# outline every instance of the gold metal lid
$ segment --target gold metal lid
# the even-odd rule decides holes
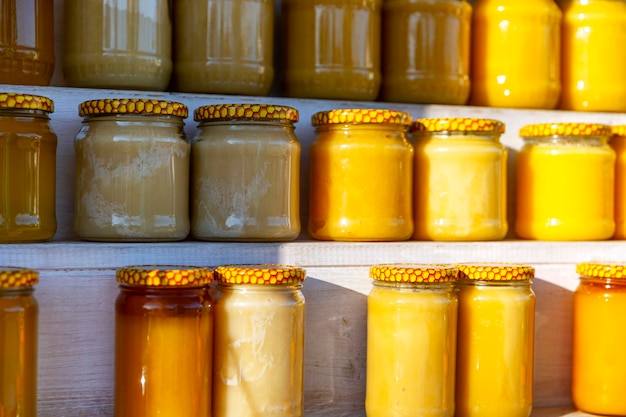
[[[182,103],[164,100],[133,98],[109,98],[107,99],[102,99],[86,101],[79,105],[79,116],[97,115],[120,114],[154,115],[173,116],[184,118],[188,117],[188,108]]]
[[[194,121],[215,121],[243,119],[254,120],[281,120],[295,122],[299,121],[299,112],[294,108],[285,106],[266,104],[219,104],[203,106],[198,108],[194,111]]]
[[[54,112],[54,104],[52,100],[46,97],[35,95],[24,94],[9,92],[0,92],[0,109],[14,109],[37,110],[44,111],[50,113]]]
[[[428,283],[451,282],[456,280],[458,271],[454,266],[446,265],[426,264],[422,265],[418,264],[382,264],[370,267],[370,277],[376,280],[401,283]]]

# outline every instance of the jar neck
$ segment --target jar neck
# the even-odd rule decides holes
[[[41,110],[23,109],[12,109],[0,108],[0,117],[10,117],[33,118],[40,119],[49,120],[49,113],[45,111]]]
[[[83,123],[106,122],[112,122],[147,123],[157,123],[170,124],[182,127],[184,125],[183,118],[178,116],[146,114],[110,114],[106,115],[91,115],[83,117]]]
[[[465,279],[456,281],[455,285],[460,286],[493,287],[514,288],[512,287],[526,288],[530,288],[532,282],[528,280],[508,280],[504,281],[486,280],[478,280]]]
[[[611,278],[589,277],[581,276],[579,279],[581,284],[597,285],[609,287],[615,287],[617,286],[622,287],[626,287],[626,279],[622,278]]]
[[[453,290],[454,286],[453,282],[437,282],[421,283],[399,282],[382,281],[378,280],[372,280],[372,283],[375,288],[380,288],[397,290],[404,291],[449,291]]]
[[[177,286],[163,287],[133,286],[121,284],[119,287],[122,292],[132,295],[142,295],[158,297],[167,297],[194,296],[204,295],[208,290],[208,286],[192,287]]]
[[[228,126],[256,127],[262,127],[266,126],[269,127],[294,128],[294,123],[289,120],[273,120],[255,119],[243,120],[237,119],[235,120],[204,120],[199,122],[198,127]]]
[[[596,136],[552,136],[550,137],[524,137],[523,139],[525,144],[534,145],[557,145],[580,146],[592,146],[599,147],[607,145],[609,138]]]
[[[315,126],[315,133],[328,132],[340,132],[361,131],[365,132],[369,131],[390,132],[395,132],[408,133],[409,129],[408,126],[399,124],[383,123],[366,123],[362,124],[332,124]]]
[[[0,297],[16,297],[21,296],[19,297],[29,296],[34,293],[34,287],[18,287],[16,288],[0,288]]]
[[[223,283],[219,282],[217,286],[218,291],[245,292],[294,292],[301,291],[302,287],[302,283],[280,284],[237,284]]]
[[[413,133],[413,137],[416,141],[434,138],[439,139],[456,139],[454,140],[462,139],[483,140],[493,142],[499,142],[501,134],[494,132],[470,131],[459,131],[453,132],[448,131],[444,132],[417,132]]]

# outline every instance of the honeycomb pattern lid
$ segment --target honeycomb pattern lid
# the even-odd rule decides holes
[[[406,126],[410,125],[412,120],[410,115],[404,112],[385,109],[334,109],[336,110],[324,111],[316,113],[312,116],[312,126],[318,126],[336,124],[396,124]]]
[[[188,108],[184,104],[176,102],[163,100],[135,98],[109,98],[86,101],[79,105],[79,116],[122,114],[149,115],[175,116],[185,118],[188,116]]]
[[[210,268],[179,266],[155,265],[139,265],[121,268],[116,271],[116,279],[119,283],[131,286],[154,287],[199,287],[209,284],[213,279],[213,272]]]
[[[383,264],[370,266],[370,277],[375,280],[399,283],[430,283],[451,282],[456,280],[458,271],[454,266],[447,265],[423,264],[425,265],[415,264]]]
[[[425,119],[418,119],[412,124],[411,131],[419,133],[434,132],[486,132],[500,135],[505,132],[505,124],[499,120],[476,118],[429,118]]]
[[[46,97],[41,96],[7,92],[0,92],[0,109],[15,109],[38,110],[50,113],[54,112],[54,104],[52,100]]]
[[[542,137],[565,136],[581,136],[585,137],[590,136],[609,136],[611,132],[611,127],[607,125],[594,123],[541,123],[524,126],[520,129],[519,134],[522,138],[529,137],[534,137],[538,138]]]
[[[582,276],[594,278],[604,278],[619,279],[626,278],[626,263],[588,262],[586,263],[581,263],[576,265],[576,272]]]
[[[19,267],[0,267],[0,289],[5,288],[18,288],[31,287],[38,284],[39,273],[33,270]]]
[[[459,269],[459,279],[479,281],[514,281],[533,280],[535,271],[532,266],[521,264],[459,264],[455,266]]]
[[[299,114],[297,110],[291,107],[285,106],[266,104],[218,104],[204,106],[197,108],[194,112],[194,120],[199,122],[204,121],[244,120],[279,120],[295,122],[299,121]]]
[[[216,280],[221,283],[234,284],[252,284],[263,285],[286,284],[294,284],[303,282],[306,277],[306,271],[300,267],[285,265],[224,265],[216,268],[215,273]]]

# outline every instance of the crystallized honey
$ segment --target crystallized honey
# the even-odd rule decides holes
[[[435,265],[376,265],[369,270],[373,280],[373,287],[368,296],[367,321],[367,370],[365,406],[367,417],[409,416],[454,417],[455,363],[457,320],[457,297],[452,286],[458,272],[455,268]]]

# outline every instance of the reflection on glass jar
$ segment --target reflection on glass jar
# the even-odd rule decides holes
[[[611,127],[611,136],[609,144],[616,154],[615,171],[614,179],[615,179],[615,207],[614,211],[615,225],[615,232],[613,236],[614,239],[626,239],[626,125],[616,125]]]
[[[76,176],[75,199],[75,230],[81,239],[100,241],[172,241],[185,239],[189,231],[189,182],[190,146],[183,132],[183,120],[187,115],[187,107],[177,102],[147,99],[104,99],[82,102],[78,114],[84,118],[82,127],[75,137]]]

